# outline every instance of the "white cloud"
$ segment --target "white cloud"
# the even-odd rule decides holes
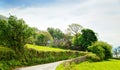
[[[119,21],[120,15],[120,9],[119,0],[87,0],[82,2],[79,0],[75,0],[78,2],[72,2],[72,0],[71,1],[67,3],[66,1],[64,2],[63,3],[63,0],[60,1],[62,2],[58,3],[48,6],[39,7],[32,6],[34,7],[20,8],[16,8],[6,9],[0,10],[0,13],[4,15],[8,16],[9,12],[10,13],[14,15],[14,13],[17,17],[22,18],[31,26],[33,26],[46,31],[47,27],[51,27],[60,28],[61,30],[65,30],[69,24],[74,23],[78,23],[84,26],[85,27],[90,28],[97,32],[99,34],[100,40],[102,40],[106,41],[115,46],[120,45],[120,39],[118,38],[120,35],[120,27],[119,29],[120,23],[120,19]]]

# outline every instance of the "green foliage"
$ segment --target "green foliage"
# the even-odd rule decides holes
[[[20,54],[19,53],[19,57],[17,57],[17,61],[18,60],[21,62],[21,66],[22,65],[25,66],[23,65],[27,66],[41,64],[52,62],[63,60],[68,59],[74,58],[85,54],[87,53],[78,52],[70,51],[37,51],[33,49],[26,49],[26,51],[25,51]]]
[[[90,53],[85,56],[87,56],[87,60],[90,61],[95,62],[100,61],[100,56],[99,58],[96,54]]]
[[[39,50],[41,49],[41,46],[34,46],[34,47],[31,45],[27,45],[26,49],[25,47],[23,51],[24,52],[17,52],[19,53],[15,54],[14,59],[10,59],[10,60],[8,59],[0,60],[0,69],[3,70],[7,70],[11,69],[15,67],[25,66],[29,66],[34,65],[47,63],[52,62],[63,60],[68,59],[74,58],[76,57],[85,55],[87,53],[75,51],[66,50],[55,48],[45,47],[44,49],[42,46],[42,50],[44,51]],[[11,57],[13,57],[12,55]],[[36,49],[33,49],[34,48]],[[7,58],[7,55],[6,56]]]
[[[53,41],[53,39],[51,35],[48,33],[50,32],[40,31],[37,35],[36,45],[40,45],[43,46],[50,45],[48,46],[52,45]]]
[[[82,32],[82,34],[76,34],[78,35],[73,37],[73,42],[72,40],[74,47],[73,45],[74,49],[84,51],[86,51],[88,46],[89,46],[96,41],[97,41],[97,38],[95,34],[92,30],[88,29],[83,29]]]
[[[28,44],[28,42],[30,39],[29,40],[30,36],[34,35],[33,34],[33,29],[31,28],[26,24],[25,24],[24,20],[20,19],[16,19],[18,18],[14,16],[11,16],[7,19],[9,20],[0,19],[0,40],[2,41],[0,41],[2,45],[6,45],[6,46],[11,48],[15,50],[15,51],[23,49],[24,46],[27,42]]]
[[[3,60],[10,60],[15,58],[15,54],[14,50],[13,50],[9,48],[4,47],[0,47],[0,61]]]
[[[11,61],[0,61],[0,70],[14,70],[12,69],[18,66],[22,66],[21,62],[19,61],[13,60],[9,60]]]
[[[100,41],[96,42],[91,46],[88,47],[88,49],[89,51],[94,53],[102,59],[100,60],[107,59],[108,59],[112,57],[111,49],[112,49],[111,45],[110,45],[105,42],[98,42]]]
[[[52,28],[49,28],[46,30],[50,33],[53,38],[54,39],[58,39],[59,40],[64,38],[64,34],[60,29],[56,28],[57,29]]]
[[[90,49],[88,50],[94,53],[98,56],[99,56],[102,61],[105,57],[104,51],[106,51],[100,46],[91,46],[87,48]]]
[[[56,28],[57,29],[53,28],[48,28],[47,30],[51,35],[53,38],[53,42],[52,46],[55,47],[63,47],[64,43],[63,44],[64,38],[64,34],[60,29]]]
[[[80,49],[84,51],[87,50],[88,45],[89,46],[96,41],[97,41],[97,37],[94,32],[93,30],[87,29],[83,29],[82,31],[82,35],[81,35],[80,40],[81,48],[83,49]]]
[[[72,44],[75,45],[71,48],[77,50],[81,50],[81,44],[80,43],[81,39],[80,41],[81,35],[82,34],[78,34],[77,37],[75,35],[72,40]]]

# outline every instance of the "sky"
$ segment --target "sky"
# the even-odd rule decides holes
[[[35,27],[41,30],[45,30],[49,27],[52,27],[62,29],[60,30],[64,31],[69,27],[67,26],[73,23],[76,23],[82,25],[83,27],[91,29],[97,33],[98,33],[98,37],[100,41],[101,40],[107,42],[113,46],[114,47],[120,46],[120,37],[119,39],[120,33],[120,0],[0,0],[0,14],[8,17],[11,14],[16,16],[19,18],[23,18],[29,26],[34,27]]]

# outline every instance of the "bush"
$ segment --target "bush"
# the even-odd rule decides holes
[[[100,61],[100,56],[99,58],[96,54],[92,53],[90,53],[86,55],[88,61],[94,61],[92,62]]]
[[[112,58],[112,54],[111,49],[112,49],[111,45],[110,45],[105,42],[95,42],[93,45],[88,47],[88,51],[95,53],[96,55],[100,57],[101,60],[106,59],[104,60],[111,58]]]
[[[4,47],[0,47],[0,61],[3,60],[9,60],[14,59],[15,55],[15,54],[14,50],[13,50],[9,48]]]
[[[89,51],[94,53],[99,57],[101,58],[99,59],[103,60],[105,57],[104,51],[106,51],[100,46],[94,46],[96,45],[88,47]]]
[[[20,62],[21,61],[11,60],[9,61],[0,61],[0,70],[14,70],[12,69],[18,66],[22,66]]]

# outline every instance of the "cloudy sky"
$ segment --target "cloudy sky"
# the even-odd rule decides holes
[[[46,30],[48,26],[49,27],[59,28],[63,31],[67,28],[69,24],[76,23],[77,23],[83,26],[83,27],[92,29],[96,32],[97,32],[99,36],[99,40],[101,40],[105,41],[109,43],[115,47],[119,46],[120,44],[120,7],[120,0],[0,0],[0,14],[5,16],[9,16],[9,13],[13,15],[15,15],[19,18],[23,18],[29,26],[36,27],[41,30]]]

